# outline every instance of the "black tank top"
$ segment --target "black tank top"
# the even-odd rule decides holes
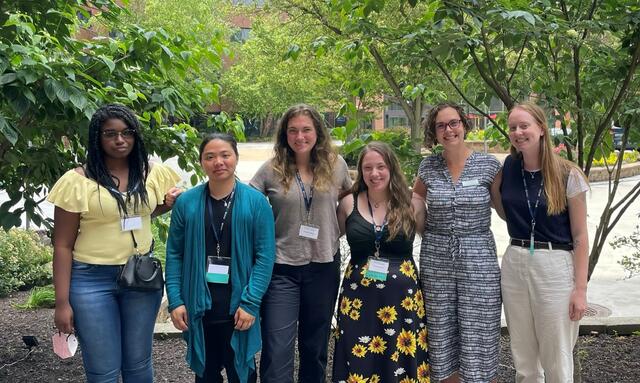
[[[352,262],[358,264],[366,262],[369,256],[373,256],[375,251],[375,236],[372,223],[368,222],[360,213],[357,206],[358,200],[357,195],[354,195],[354,208],[350,215],[346,218],[346,235],[351,251],[351,258]],[[415,235],[408,238],[400,232],[392,241],[387,241],[389,234],[388,226],[385,226],[380,245],[380,257],[392,259],[405,259],[412,258],[413,242]]]

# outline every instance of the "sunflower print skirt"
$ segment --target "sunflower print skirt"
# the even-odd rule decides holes
[[[378,281],[364,277],[366,265],[349,263],[343,281],[339,301],[337,328],[335,334],[336,340],[333,363],[332,382],[361,383],[422,383],[429,382],[429,374],[426,317],[422,293],[417,277],[416,268],[412,259],[391,259],[386,281]]]

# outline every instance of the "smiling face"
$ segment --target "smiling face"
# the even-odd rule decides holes
[[[519,152],[532,153],[537,153],[540,151],[541,139],[544,135],[544,129],[536,119],[529,113],[523,109],[516,107],[510,113],[508,117],[509,137],[511,143]]]
[[[213,139],[206,144],[202,151],[200,162],[203,169],[211,181],[223,182],[234,178],[235,171],[237,164],[238,158],[233,149],[231,144],[221,139]]]
[[[317,134],[316,129],[311,118],[303,113],[290,118],[287,124],[286,137],[287,135],[287,143],[296,155],[310,155],[311,152],[317,141]]]
[[[465,128],[460,116],[454,108],[446,107],[438,112],[435,121],[435,134],[437,142],[443,145],[445,148],[459,145],[464,143]]]
[[[386,191],[389,186],[390,178],[390,173],[389,168],[382,155],[378,152],[374,150],[370,150],[362,157],[361,168],[360,170],[365,184],[370,191]]]
[[[124,121],[116,118],[110,118],[104,123],[100,131],[101,146],[104,152],[105,157],[115,159],[126,159],[133,149],[135,144],[135,131],[129,128]]]

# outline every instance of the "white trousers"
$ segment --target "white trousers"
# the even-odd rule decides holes
[[[569,315],[570,297],[575,284],[574,279],[573,252],[561,250],[535,250],[532,256],[527,248],[509,245],[502,260],[501,275],[501,286],[506,319],[511,341],[510,345],[516,372],[516,383],[562,383],[573,382],[573,349],[578,336],[579,322],[570,320]]]

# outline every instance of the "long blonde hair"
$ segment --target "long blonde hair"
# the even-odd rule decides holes
[[[533,117],[544,133],[541,137],[540,154],[542,176],[544,180],[544,192],[547,202],[547,215],[556,215],[564,212],[567,208],[566,187],[568,175],[572,169],[576,169],[583,178],[588,182],[588,180],[580,168],[572,162],[562,158],[554,152],[546,117],[544,110],[533,102],[524,102],[514,105],[509,112],[509,116],[516,109],[520,109]],[[514,157],[521,158],[521,155],[512,144],[509,150]]]
[[[314,175],[313,184],[314,188],[320,191],[328,191],[334,183],[333,168],[337,158],[337,153],[331,142],[328,132],[319,113],[315,109],[308,105],[304,104],[298,104],[289,108],[282,117],[278,124],[278,129],[275,136],[274,155],[272,162],[274,171],[279,178],[286,194],[291,185],[296,170],[295,155],[294,151],[289,147],[287,140],[287,133],[288,123],[291,118],[301,115],[305,115],[311,119],[313,123],[317,137],[315,144],[311,151],[310,165]]]
[[[408,238],[414,234],[416,225],[414,216],[411,207],[411,193],[408,187],[404,174],[401,169],[398,159],[388,144],[381,142],[373,141],[366,145],[362,150],[359,155],[357,166],[357,176],[355,181],[350,190],[343,194],[355,194],[354,199],[360,193],[368,189],[363,177],[362,165],[364,156],[368,153],[374,151],[381,155],[389,170],[390,177],[389,186],[389,208],[387,215],[389,234],[388,240],[395,238],[398,234],[402,233]]]

